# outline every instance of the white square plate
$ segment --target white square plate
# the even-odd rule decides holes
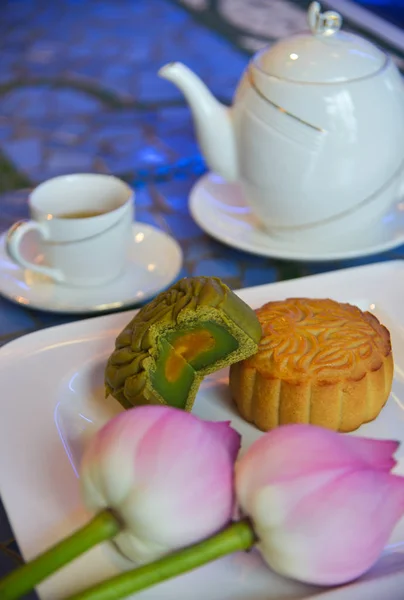
[[[112,398],[105,400],[103,390],[103,371],[106,360],[113,348],[115,337],[132,316],[132,311],[73,323],[37,332],[10,343],[0,351],[0,489],[5,506],[25,559],[29,559],[85,522],[89,518],[81,506],[76,470],[85,440],[110,417],[122,409]],[[140,600],[281,600],[317,598],[359,600],[386,597],[392,600],[404,598],[404,518],[397,526],[382,559],[371,573],[355,584],[331,591],[312,588],[278,577],[263,565],[255,552],[228,557],[184,576],[158,586],[136,596]],[[324,297],[350,302],[375,313],[391,331],[396,368],[392,395],[379,417],[373,422],[362,427],[355,435],[404,440],[404,261],[379,264],[242,290],[239,295],[254,308],[270,300],[293,296]],[[57,600],[116,573],[126,565],[109,543],[94,549],[52,577],[38,589],[42,600]],[[243,436],[243,448],[247,447],[260,433],[237,415],[229,400],[226,371],[221,371],[203,381],[195,406],[195,412],[203,418],[214,420],[230,420]],[[398,472],[404,474],[404,444],[398,454]]]

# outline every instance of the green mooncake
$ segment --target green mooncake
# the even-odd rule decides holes
[[[220,279],[211,277],[195,277],[182,279],[142,308],[117,337],[114,351],[108,361],[105,373],[106,395],[110,394],[126,408],[143,404],[165,404],[190,411],[201,381],[205,375],[255,354],[261,337],[261,326],[253,310],[229,289]]]

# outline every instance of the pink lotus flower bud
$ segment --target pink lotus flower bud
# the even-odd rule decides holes
[[[358,577],[370,568],[377,559],[385,546],[396,523],[404,512],[404,478],[389,473],[396,463],[392,456],[398,447],[398,442],[374,440],[350,436],[307,425],[291,425],[280,427],[259,438],[236,464],[236,496],[242,511],[251,519],[259,541],[257,545],[268,565],[281,574],[306,582],[323,585],[334,585],[347,582]]]
[[[149,562],[172,551],[193,543],[214,533],[226,525],[232,517],[234,502],[233,468],[240,445],[240,436],[225,422],[206,422],[189,413],[164,406],[142,406],[123,412],[109,422],[94,437],[86,450],[81,467],[81,484],[84,502],[88,508],[96,511],[107,508],[114,509],[123,521],[124,529],[115,539],[116,544],[127,557],[138,563]]]

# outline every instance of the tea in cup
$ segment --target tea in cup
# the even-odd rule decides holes
[[[78,286],[101,285],[116,278],[125,268],[129,246],[132,242],[132,224],[134,216],[134,192],[127,184],[113,176],[98,174],[74,174],[53,178],[41,184],[33,190],[29,197],[29,205],[31,220],[17,222],[8,230],[6,246],[10,257],[23,268],[51,277],[55,282]],[[44,261],[39,264],[31,261],[23,255],[22,242],[27,233],[35,230],[39,235],[39,248]]]

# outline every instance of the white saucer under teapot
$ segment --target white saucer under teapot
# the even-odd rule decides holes
[[[228,108],[218,102],[199,78],[182,63],[170,63],[162,68],[158,74],[177,85],[183,92],[192,110],[200,146],[209,167],[228,181],[238,181],[252,210],[273,235],[306,237],[312,234],[313,228],[322,235],[326,232],[337,234],[339,229],[376,220],[386,211],[399,194],[404,163],[404,86],[399,71],[390,57],[368,41],[358,36],[340,31],[342,19],[335,11],[321,13],[319,3],[313,1],[308,10],[309,33],[293,36],[259,52],[252,58],[239,83],[232,107]]]

